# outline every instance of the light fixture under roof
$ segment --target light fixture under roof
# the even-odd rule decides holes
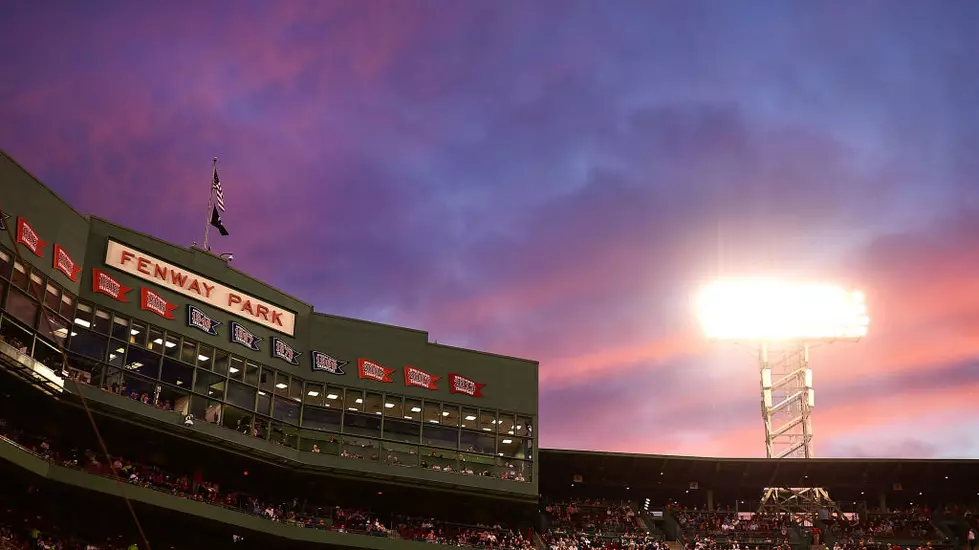
[[[450,415],[450,412],[448,411],[443,411],[442,414],[443,417],[446,417]]]
[[[74,318],[74,323],[84,327],[86,328],[90,328],[92,323],[88,321],[80,318]]]
[[[416,413],[421,412],[422,409],[419,407],[415,406],[415,407],[410,408],[411,412]]]
[[[330,400],[334,400],[338,399],[338,395],[333,393],[331,393],[327,395],[326,398]]]
[[[511,444],[512,442],[512,440],[510,439],[503,439],[501,442],[501,443],[506,444]]]
[[[203,355],[199,355],[198,358],[199,361],[208,361],[210,358],[207,356]]]
[[[281,383],[277,383],[275,387],[280,389],[284,389],[288,387],[288,385],[280,382]]]
[[[467,415],[464,419],[468,421],[472,421],[476,420],[476,416],[474,415]]]
[[[354,403],[361,404],[363,403],[363,399],[361,398],[357,398]]]
[[[235,367],[230,367],[229,370],[231,374],[234,374],[239,372],[239,369]]]
[[[308,391],[307,395],[312,397],[316,397],[320,394],[319,393],[318,391],[310,390],[312,391]]]
[[[396,404],[388,402],[384,404],[385,408],[394,408]]]

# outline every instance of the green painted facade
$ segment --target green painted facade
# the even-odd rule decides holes
[[[183,248],[100,219],[78,213],[7,155],[0,152],[0,206],[10,230],[0,237],[0,251],[7,255],[0,283],[0,305],[4,306],[0,332],[24,336],[21,330],[39,334],[26,350],[40,361],[61,343],[81,362],[68,365],[90,373],[92,386],[145,394],[168,404],[176,413],[193,412],[199,418],[238,432],[262,425],[258,438],[292,447],[308,458],[316,444],[319,453],[342,455],[349,449],[375,449],[355,458],[377,463],[401,478],[411,471],[405,465],[437,471],[463,486],[482,474],[519,494],[536,495],[538,368],[537,362],[430,343],[427,332],[315,312],[313,307],[229,266],[221,257],[193,248]],[[109,239],[296,314],[295,335],[288,336],[106,265],[106,250]],[[130,289],[124,302],[93,290],[93,269],[100,269]],[[140,289],[144,287],[178,306],[171,320],[140,308]],[[388,384],[359,377],[357,362],[360,357],[393,370]],[[24,218],[45,244],[39,256],[17,241],[18,218]],[[346,362],[342,376],[311,369],[312,349]],[[60,245],[81,269],[77,282],[53,267],[54,244]],[[231,341],[228,327],[233,320],[261,339],[258,352]],[[433,390],[406,385],[404,370],[409,365],[439,378]],[[481,398],[448,391],[450,373],[481,383]],[[188,305],[220,323],[214,336],[187,324]],[[297,366],[273,356],[269,348],[274,336],[301,354]],[[23,297],[35,298],[37,310],[34,318]],[[26,265],[12,267],[14,246]],[[49,317],[69,325],[46,326]],[[346,460],[352,470],[359,469],[358,460]],[[281,269],[302,269],[300,255],[296,264]],[[423,460],[434,453],[440,460]],[[475,470],[468,476],[458,470]]]

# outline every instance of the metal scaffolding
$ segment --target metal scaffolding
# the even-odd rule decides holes
[[[805,342],[777,344],[761,343],[758,352],[761,386],[761,408],[765,431],[766,454],[769,459],[804,459],[813,458],[813,430],[811,415],[814,404],[813,378],[809,363],[810,344]],[[759,513],[789,514],[802,521],[811,520],[819,514],[827,515],[839,510],[825,489],[816,487],[775,487],[764,489],[759,509]]]

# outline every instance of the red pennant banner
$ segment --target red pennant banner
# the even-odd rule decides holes
[[[77,282],[79,273],[83,268],[75,263],[65,250],[57,242],[54,246],[53,261],[53,267],[66,275],[72,281]]]
[[[395,369],[389,369],[367,359],[359,358],[358,363],[359,378],[374,380],[379,382],[388,383],[393,382],[391,376],[395,371]]]
[[[24,218],[17,217],[17,241],[25,246],[39,257],[43,257],[43,248],[47,243],[43,241]]]
[[[476,382],[465,377],[455,374],[449,374],[450,392],[453,393],[459,393],[474,397],[483,397],[481,391],[485,386],[486,384]]]
[[[126,295],[132,289],[123,285],[108,274],[96,268],[92,268],[92,291],[95,293],[101,293],[109,296],[118,301],[126,303],[128,299]]]
[[[404,369],[405,385],[419,387],[430,390],[437,390],[436,382],[442,377],[432,375],[426,372],[411,366],[405,366]]]
[[[168,302],[167,300],[157,293],[145,287],[141,287],[141,309],[155,313],[167,319],[174,319],[173,311],[180,306]]]

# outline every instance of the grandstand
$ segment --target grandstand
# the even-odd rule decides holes
[[[207,251],[177,247],[108,222],[78,214],[6,155],[0,155],[0,210],[9,216],[0,251],[0,548],[13,548],[346,548],[408,550],[429,544],[514,550],[774,548],[956,548],[964,545],[979,495],[979,462],[967,460],[762,460],[643,455],[538,449],[536,362],[433,344],[424,332],[322,314],[301,301],[240,273]],[[828,487],[843,511],[804,518],[755,514],[762,487]]]

